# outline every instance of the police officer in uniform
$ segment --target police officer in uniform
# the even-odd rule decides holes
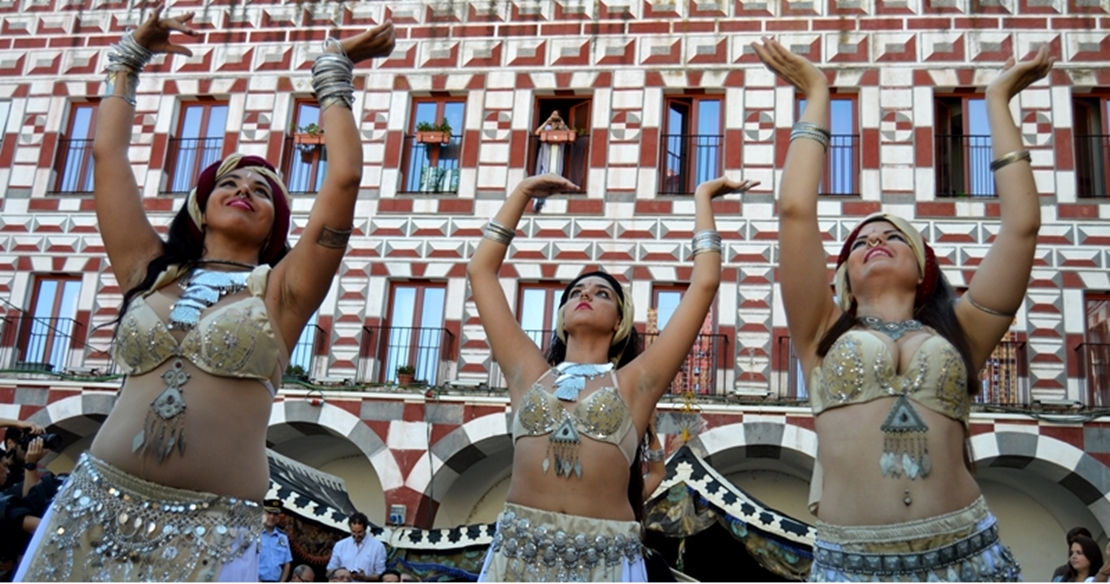
[[[258,580],[262,582],[285,582],[289,580],[292,558],[288,536],[277,526],[281,516],[283,505],[281,499],[268,499],[263,502],[265,513],[263,530],[260,543]]]

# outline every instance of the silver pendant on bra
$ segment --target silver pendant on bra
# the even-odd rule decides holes
[[[235,272],[211,271],[198,268],[194,270],[187,282],[183,281],[181,285],[185,290],[172,307],[169,317],[169,329],[190,330],[198,323],[202,311],[212,306],[224,295],[233,294],[245,289],[249,273]]]
[[[585,387],[586,381],[594,379],[612,371],[613,363],[595,364],[584,364],[568,362],[564,362],[554,367],[555,377],[553,395],[563,401],[573,402],[578,400],[578,396]]]

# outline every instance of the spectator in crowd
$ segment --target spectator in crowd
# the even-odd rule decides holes
[[[6,455],[5,462],[10,469],[4,482],[0,484],[0,489],[6,489],[23,479],[22,467],[25,463],[25,451],[21,443],[25,434],[34,435],[41,435],[45,431],[43,427],[32,423],[0,418],[0,427],[4,428],[4,450]]]
[[[381,573],[380,580],[382,582],[402,582],[401,574],[398,570],[390,568]]]
[[[1101,570],[1103,566],[1103,556],[1099,545],[1089,537],[1081,535],[1077,535],[1071,545],[1069,555],[1069,565],[1067,571],[1063,574],[1062,582],[1094,582],[1096,574],[1105,575]]]
[[[294,568],[292,572],[291,582],[315,582],[315,572],[311,567],[305,564],[301,564]]]
[[[349,518],[349,525],[351,536],[343,539],[335,544],[327,569],[329,575],[339,568],[344,568],[349,571],[349,577],[356,581],[378,581],[385,570],[386,551],[384,545],[376,539],[366,537],[369,521],[365,514],[357,512]]]
[[[283,506],[281,499],[266,499],[263,505],[265,512],[263,521],[264,528],[261,536],[258,578],[260,582],[285,582],[289,580],[292,557],[288,536],[277,525],[280,520]]]
[[[351,572],[345,568],[337,568],[331,572],[328,581],[331,582],[351,582],[353,581]]]
[[[1068,531],[1066,535],[1066,541],[1070,555],[1071,546],[1074,541],[1076,536],[1082,535],[1093,539],[1093,536],[1087,528],[1081,526],[1077,526]],[[1070,561],[1057,567],[1054,571],[1050,579],[1053,582],[1060,582],[1070,565]]]

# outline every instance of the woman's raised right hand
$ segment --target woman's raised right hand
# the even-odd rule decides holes
[[[780,78],[790,83],[800,90],[803,94],[810,95],[813,91],[822,89],[827,90],[828,82],[824,74],[806,58],[793,53],[773,38],[769,37],[763,37],[762,44],[754,41],[751,45],[763,63]]]
[[[133,33],[134,40],[141,46],[154,53],[170,53],[183,55],[189,57],[193,55],[192,51],[184,46],[170,42],[170,34],[175,31],[191,36],[198,36],[199,33],[187,25],[193,16],[192,11],[173,18],[162,18],[163,5],[157,5],[151,15]]]
[[[551,173],[541,175],[533,176],[527,178],[519,183],[515,190],[520,192],[530,199],[543,199],[553,194],[578,191],[579,187],[565,178],[557,174]]]

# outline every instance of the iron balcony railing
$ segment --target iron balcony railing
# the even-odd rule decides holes
[[[58,177],[55,192],[60,193],[82,193],[93,192],[93,176],[92,139],[60,139],[58,145],[57,165]]]
[[[404,150],[407,162],[402,178],[402,192],[415,193],[457,193],[458,189],[462,136],[450,136],[444,143],[424,142],[418,141],[415,135],[409,135],[404,137]]]
[[[397,368],[410,365],[414,370],[413,376],[414,382],[434,386],[446,381],[450,363],[455,360],[456,343],[454,334],[447,329],[426,327],[400,327],[364,326],[363,332],[358,380],[371,383],[394,383],[398,381]]]
[[[192,189],[201,171],[219,159],[223,148],[223,137],[214,138],[170,138],[168,142],[168,160],[171,161],[170,168],[169,192],[176,193],[188,192]]]
[[[973,396],[974,403],[1020,407],[1028,407],[1032,403],[1028,385],[1027,365],[1025,343],[1021,341],[1001,341],[980,371],[981,388]],[[787,401],[808,400],[807,381],[803,377],[803,372],[792,342],[788,336],[781,336],[778,341],[776,363],[778,372],[779,398]]]
[[[327,160],[326,149],[323,143],[296,143],[293,138],[289,137],[286,142],[287,162],[286,166],[287,186],[289,192],[298,194],[311,193],[318,193],[322,185],[327,167]]]
[[[1076,348],[1080,362],[1083,366],[1087,390],[1087,407],[1094,409],[1110,407],[1110,343],[1081,343]]]
[[[832,196],[846,196],[859,195],[860,141],[859,135],[852,135],[833,134],[830,139],[828,158],[820,187],[820,194]]]
[[[696,135],[670,134],[661,136],[659,168],[660,177],[659,186],[659,194],[689,194],[694,192],[698,184],[722,175],[722,149],[723,137],[719,135]]]
[[[1107,190],[1110,185],[1110,135],[1075,135],[1075,142],[1077,196],[1085,198],[1104,198],[1110,195]]]
[[[319,343],[323,329],[319,326],[315,324],[306,326],[297,342],[294,346],[290,354],[290,359],[288,367],[291,371],[298,366],[305,376],[312,374],[313,359],[319,352]]]
[[[548,172],[558,174],[578,186],[581,190],[585,191],[588,172],[589,152],[591,139],[589,134],[577,136],[574,141],[561,143],[542,142],[538,136],[533,135],[529,137],[528,152],[528,171],[530,175],[544,174]]]
[[[937,134],[935,138],[936,187],[938,196],[949,197],[995,197],[994,178],[989,166],[993,156],[990,135],[943,135]]]
[[[725,335],[703,333],[698,335],[668,391],[675,394],[690,393],[698,395],[725,395],[724,380],[724,369],[726,365],[728,339]],[[660,333],[644,334],[644,345],[646,349],[657,339]]]
[[[52,372],[64,372],[70,367],[69,358],[72,345],[76,332],[82,325],[72,318],[49,317],[37,317],[25,315],[9,316],[13,326],[15,336],[13,358],[10,368],[35,371]]]

